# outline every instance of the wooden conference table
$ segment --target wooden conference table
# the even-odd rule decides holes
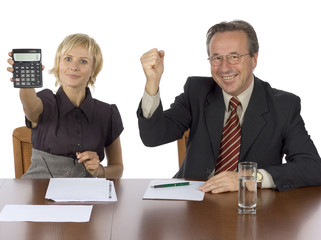
[[[321,187],[311,187],[296,189],[281,193],[268,189],[258,190],[258,206],[256,215],[238,215],[237,210],[237,192],[220,194],[205,194],[204,200],[200,202],[188,201],[141,200],[150,180],[146,179],[123,179],[115,182],[118,201],[105,203],[76,203],[80,204],[94,204],[90,222],[86,223],[47,223],[25,222],[0,222],[0,239],[11,239],[15,240],[26,239],[34,240],[57,239],[77,240],[86,239],[98,240],[102,239],[135,240],[156,240],[160,239],[173,240],[199,239],[203,240],[210,239],[221,239],[225,240],[234,239],[246,240],[251,239],[289,239],[293,240],[304,239],[319,239],[321,234]],[[0,179],[0,210],[6,204],[57,204],[44,198],[48,183],[46,179],[35,180],[27,179]]]

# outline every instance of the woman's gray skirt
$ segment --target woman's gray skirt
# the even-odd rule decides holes
[[[26,173],[21,178],[73,178],[92,177],[92,175],[87,171],[82,163],[78,163],[77,159],[61,156],[51,154],[41,151],[34,149],[32,149],[31,165]]]

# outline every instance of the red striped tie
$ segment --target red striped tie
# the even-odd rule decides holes
[[[237,112],[237,108],[240,104],[239,100],[235,97],[232,97],[229,103],[229,108],[230,106],[231,111],[230,115],[225,124],[222,135],[221,145],[217,162],[215,172],[215,174],[225,171],[236,171],[240,151],[241,139],[241,129]]]

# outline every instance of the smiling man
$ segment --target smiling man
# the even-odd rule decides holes
[[[258,176],[259,186],[265,188],[272,188],[283,191],[299,187],[321,185],[321,159],[305,128],[304,122],[300,114],[300,98],[290,93],[272,88],[268,83],[261,80],[252,74],[257,64],[259,48],[258,40],[254,29],[250,24],[244,21],[221,22],[210,28],[207,34],[207,49],[212,77],[189,77],[186,82],[183,93],[176,97],[175,101],[168,110],[164,111],[160,100],[159,86],[164,67],[164,51],[153,49],[147,52],[140,58],[146,78],[145,92],[137,112],[141,139],[146,146],[156,146],[180,139],[186,130],[190,128],[190,135],[187,143],[185,160],[175,177],[181,178],[208,179],[200,189],[205,192],[219,193],[238,190],[237,163],[245,161],[257,162],[259,170]],[[281,162],[285,156],[286,163]]]

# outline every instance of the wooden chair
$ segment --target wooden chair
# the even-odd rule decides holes
[[[28,169],[31,163],[30,159],[32,154],[31,132],[31,130],[26,127],[17,127],[13,132],[13,147],[14,155],[15,173],[15,177],[17,178],[21,178],[21,177]]]
[[[189,135],[189,128],[184,134],[182,138],[178,140],[177,139],[178,152],[179,166],[180,168],[184,160],[186,153],[186,145]]]

